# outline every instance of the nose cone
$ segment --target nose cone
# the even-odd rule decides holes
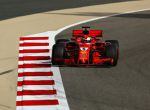
[[[80,47],[79,56],[79,62],[83,64],[88,63],[89,55],[89,51],[88,47]]]

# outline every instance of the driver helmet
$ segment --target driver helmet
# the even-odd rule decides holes
[[[92,41],[91,40],[91,37],[87,37],[85,40],[88,42]]]

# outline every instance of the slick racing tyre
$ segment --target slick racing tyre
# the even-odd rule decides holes
[[[54,44],[52,50],[52,64],[55,65],[63,65],[64,63],[64,59],[65,49],[65,45],[60,43],[61,44]]]
[[[70,41],[71,40],[65,39],[58,39],[57,41],[56,39],[56,44],[61,43],[66,43]]]
[[[119,44],[118,40],[107,40],[104,42],[108,42],[114,45],[116,45],[117,48],[119,48]]]
[[[106,48],[106,55],[108,58],[112,58],[112,62],[109,63],[109,65],[114,66],[116,66],[118,61],[118,49],[117,45],[111,44],[112,45],[108,45]]]

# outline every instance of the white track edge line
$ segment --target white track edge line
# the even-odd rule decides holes
[[[74,26],[75,26],[89,22],[102,19],[116,16],[126,14],[139,12],[143,11],[147,11],[150,10],[150,8],[145,8],[147,9],[141,9],[133,11],[129,11],[121,13],[109,15],[105,16],[97,17],[90,19],[78,22],[64,27],[59,29],[56,31],[56,35],[65,30]]]

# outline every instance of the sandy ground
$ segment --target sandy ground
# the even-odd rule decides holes
[[[18,40],[19,36],[27,35],[32,34],[38,33],[51,30],[56,30],[67,25],[77,22],[89,19],[100,16],[129,11],[150,8],[150,0],[137,0],[139,1],[125,2],[108,4],[91,6],[79,8],[60,10],[47,12],[20,17],[6,20],[0,21],[0,51],[1,51],[0,56],[0,110],[15,110],[15,104],[16,90],[17,72],[17,68],[18,48]]]

